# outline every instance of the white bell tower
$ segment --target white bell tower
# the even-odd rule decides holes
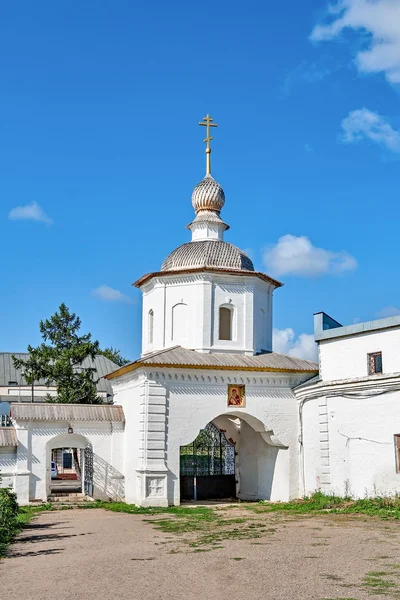
[[[252,355],[272,351],[272,295],[274,290],[283,284],[255,270],[251,259],[238,248],[224,241],[224,232],[230,227],[221,219],[220,214],[225,202],[224,190],[211,175],[211,143],[210,127],[218,127],[208,114],[200,124],[206,126],[206,176],[195,188],[192,195],[192,203],[196,216],[188,226],[193,238],[177,248],[164,260],[160,271],[144,275],[135,284],[143,292],[142,355],[179,345],[200,352],[220,352]]]

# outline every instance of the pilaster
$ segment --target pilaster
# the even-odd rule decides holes
[[[137,497],[141,506],[168,506],[167,488],[166,444],[167,440],[167,391],[165,387],[153,381],[147,381],[143,387],[140,398],[139,460],[139,467],[137,471]]]
[[[25,505],[29,504],[30,496],[30,480],[31,472],[28,468],[28,463],[29,453],[28,449],[29,445],[29,427],[17,428],[16,426],[16,432],[18,441],[16,461],[17,459],[15,482],[15,493],[17,494],[19,505]]]
[[[321,488],[324,490],[328,490],[331,484],[330,462],[329,439],[329,428],[328,417],[327,398],[323,396],[319,401],[319,429],[320,453],[321,467],[320,471],[321,475],[320,478]]]

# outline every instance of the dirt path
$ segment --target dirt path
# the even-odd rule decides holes
[[[23,598],[27,600],[92,600],[173,600],[285,600],[393,598],[400,598],[400,524],[363,517],[352,518],[332,515],[321,517],[292,517],[282,514],[255,515],[258,523],[264,520],[268,526],[260,539],[225,539],[217,549],[190,547],[181,536],[159,532],[141,516],[99,510],[74,510],[41,513],[19,537],[8,558],[0,562],[0,598]],[[224,512],[224,518],[235,516],[239,513],[233,509]]]

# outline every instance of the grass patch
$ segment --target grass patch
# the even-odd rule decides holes
[[[380,572],[369,572],[363,579],[362,586],[367,589],[372,593],[378,595],[387,595],[388,592],[394,588],[398,588],[398,585],[395,583],[383,578],[381,575],[375,575],[375,573],[382,573]],[[386,572],[385,575],[389,575]]]
[[[320,492],[316,492],[310,496],[302,499],[279,503],[270,503],[262,501],[256,504],[240,505],[245,509],[259,513],[270,512],[285,512],[295,514],[319,514],[330,512],[341,514],[364,514],[372,516],[377,516],[384,519],[400,519],[400,497],[380,497],[361,499],[355,500],[349,497],[345,498],[333,495],[327,495]]]

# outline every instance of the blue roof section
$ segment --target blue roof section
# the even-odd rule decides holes
[[[400,316],[396,316],[345,326],[340,325],[339,323],[324,313],[321,312],[314,315],[314,333],[315,341],[322,341],[341,337],[358,335],[361,334],[393,328],[400,327]]]

